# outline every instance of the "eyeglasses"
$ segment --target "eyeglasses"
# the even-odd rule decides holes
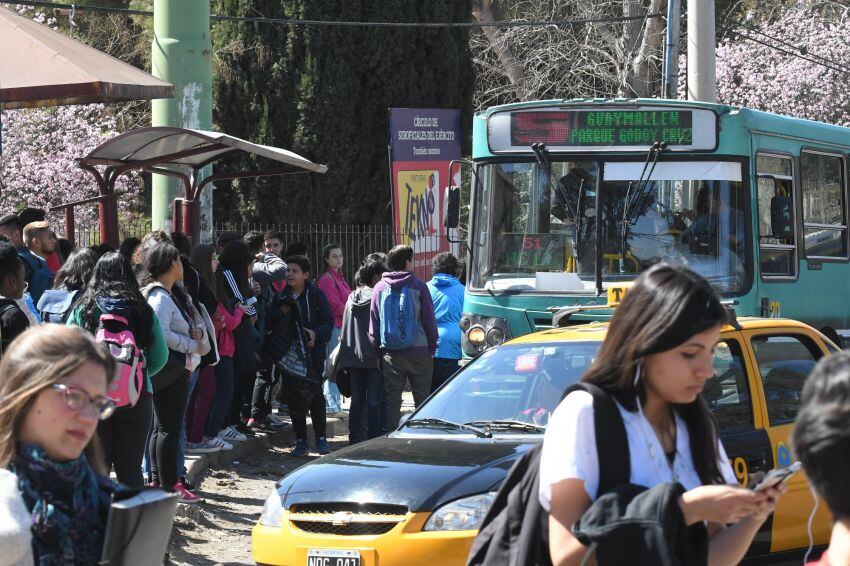
[[[62,384],[53,384],[52,388],[62,393],[67,406],[71,409],[78,412],[82,412],[89,406],[93,406],[96,415],[99,420],[104,420],[110,417],[114,413],[116,406],[112,400],[106,397],[91,398],[86,392],[78,388]]]

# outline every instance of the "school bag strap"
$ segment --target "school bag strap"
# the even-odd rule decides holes
[[[594,426],[599,467],[599,484],[597,495],[603,494],[617,486],[629,483],[630,477],[630,455],[625,425],[614,398],[597,385],[586,382],[577,382],[568,388],[564,394],[563,398],[575,391],[585,391],[593,396]]]
[[[550,566],[548,530],[548,513],[539,502],[539,465],[542,449],[542,443],[524,453],[511,468],[500,486],[493,503],[487,512],[467,558],[467,566]],[[596,385],[580,382],[565,390],[564,397],[574,391],[584,391],[593,395],[594,424],[600,472],[600,494],[617,486],[628,483],[630,474],[629,452],[624,423],[613,398]]]

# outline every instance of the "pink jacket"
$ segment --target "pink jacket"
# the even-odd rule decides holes
[[[335,271],[329,270],[318,279],[317,286],[326,296],[330,305],[334,319],[335,328],[341,328],[343,315],[346,303],[351,292],[351,290],[341,272]]]
[[[220,356],[224,356],[233,357],[235,350],[235,341],[233,337],[233,331],[240,325],[243,315],[243,307],[237,306],[231,314],[222,303],[218,303],[213,319],[214,326],[217,333],[217,343]]]

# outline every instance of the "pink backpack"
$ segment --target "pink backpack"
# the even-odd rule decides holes
[[[107,395],[118,407],[127,406],[135,406],[144,388],[144,361],[142,352],[138,347],[133,333],[130,329],[127,319],[121,316],[112,314],[102,314],[99,319],[99,323],[95,337],[96,341],[105,344],[116,361],[116,374],[109,388]]]

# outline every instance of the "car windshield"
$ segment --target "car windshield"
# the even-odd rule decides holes
[[[602,183],[598,183],[600,161],[552,162],[552,174],[535,162],[500,162],[479,166],[472,248],[477,268],[472,270],[471,287],[476,289],[566,293],[595,291],[597,218],[601,218],[603,286],[631,280],[659,260],[685,264],[711,281],[723,292],[733,293],[743,288],[747,281],[748,249],[745,233],[745,205],[740,162],[722,161],[631,162],[604,162]],[[596,209],[596,188],[601,187],[601,214]]]
[[[486,351],[468,365],[413,415],[409,422],[415,424],[404,428],[404,432],[433,434],[435,430],[450,434],[470,433],[449,424],[441,426],[437,421],[415,423],[429,418],[456,424],[470,424],[496,434],[530,434],[543,432],[567,387],[577,382],[592,362],[602,342],[567,342],[552,344],[528,344],[508,345]]]

